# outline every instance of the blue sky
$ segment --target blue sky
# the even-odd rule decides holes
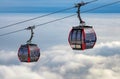
[[[38,13],[51,12],[55,11],[59,9],[63,9],[69,7],[74,6],[74,4],[80,2],[81,0],[0,0],[0,13],[13,13],[11,12],[16,13]],[[110,6],[94,11],[91,12],[103,12],[110,13],[108,12],[113,13],[119,13],[120,11],[120,6],[119,4],[115,4],[115,5]],[[89,9],[99,6],[100,6],[104,4],[111,3],[109,2],[119,1],[117,0],[98,0],[98,1],[88,5],[82,9],[86,10]],[[82,0],[84,1],[92,1],[90,0]],[[74,12],[73,9],[72,11],[68,11],[70,12]]]

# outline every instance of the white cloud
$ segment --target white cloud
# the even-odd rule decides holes
[[[109,79],[107,78],[114,79],[119,79],[120,77],[119,73],[120,75],[120,67],[119,69],[120,65],[119,63],[120,61],[120,55],[114,55],[116,56],[112,56],[105,58],[107,59],[99,64],[94,65],[94,66],[89,69],[89,72],[87,76],[87,79],[94,79],[92,78],[99,79]]]
[[[13,57],[15,61],[16,59],[14,58],[16,58],[14,54],[8,53],[9,57],[10,56],[12,57],[2,59],[3,62],[7,62],[5,61],[8,60],[13,64],[7,66],[7,63],[6,65],[1,63],[0,68],[0,75],[1,79],[9,79],[7,78],[16,79],[25,79],[27,78],[32,79],[36,78],[49,79],[47,78],[54,79],[78,79],[82,78],[87,79],[94,79],[92,78],[99,79],[101,78],[106,79],[110,78],[114,79],[118,79],[120,78],[119,73],[120,75],[120,68],[119,70],[120,64],[120,56],[119,52],[117,55],[116,53],[111,55],[106,56],[102,56],[99,52],[103,50],[107,50],[105,49],[108,48],[113,52],[118,52],[113,49],[117,48],[116,49],[120,48],[120,43],[119,41],[117,42],[112,42],[100,44],[95,47],[95,48],[88,50],[79,52],[75,51],[73,51],[70,47],[65,45],[55,46],[47,50],[42,52],[41,55],[40,60],[36,63],[22,63],[14,65],[12,60]],[[93,54],[87,54],[90,53],[98,53],[97,55]],[[7,55],[4,52],[2,56]],[[108,52],[110,51],[105,51]],[[110,52],[109,54],[111,54]]]
[[[119,75],[120,73],[113,72],[112,70],[106,69],[92,69],[91,68],[90,73],[87,77],[89,79],[94,79],[92,78],[99,79],[109,79],[107,78],[114,79],[119,79],[120,77]]]
[[[35,72],[33,71],[31,71],[31,69],[24,66],[0,66],[0,76],[1,74],[0,79],[27,79],[25,78],[29,79],[27,78],[32,79],[46,79],[44,78]]]
[[[10,65],[13,64],[19,64],[19,60],[17,56],[17,52],[11,51],[6,51],[2,50],[1,52],[0,50],[0,64]]]
[[[62,45],[64,46],[56,46],[44,52],[43,53],[40,61],[39,62],[35,67],[39,69],[39,71],[43,70],[51,71],[60,75],[64,78],[75,79],[73,78],[77,79],[81,78],[88,79],[96,78],[97,79],[102,78],[104,79],[109,78],[108,75],[111,75],[111,78],[115,78],[118,79],[120,78],[118,74],[120,74],[120,68],[119,70],[120,63],[119,65],[120,59],[120,54],[118,53],[108,53],[106,54],[111,54],[113,55],[104,56],[99,53],[101,51],[107,49],[103,46],[109,47],[110,51],[109,51],[105,51],[108,52],[112,51],[113,52],[117,52],[113,49],[116,48],[117,50],[120,46],[119,42],[111,42],[109,43],[105,43],[101,45],[101,44],[96,46],[96,48],[82,52],[83,51],[79,52],[75,51],[75,52],[71,50],[68,46]],[[94,53],[93,55],[91,54],[88,55],[88,53]],[[99,77],[99,75],[101,76],[103,77]],[[97,55],[94,54],[97,53]],[[97,72],[99,73],[96,73]],[[98,76],[95,76],[96,75]]]
[[[111,42],[101,43],[95,46],[97,47],[91,51],[92,56],[93,55],[98,55],[107,56],[118,55],[116,54],[120,55],[120,48],[119,50],[120,46],[120,42],[118,41],[115,41]],[[95,51],[97,52],[92,52]]]

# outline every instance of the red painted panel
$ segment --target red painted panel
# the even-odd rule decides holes
[[[85,39],[85,32],[83,28],[82,30],[82,50],[86,49],[86,45],[84,41]]]
[[[27,46],[28,50],[28,62],[30,62],[30,46],[29,45]]]

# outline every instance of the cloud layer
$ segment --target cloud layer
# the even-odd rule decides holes
[[[103,43],[96,45],[97,46],[93,49],[88,50],[84,51],[73,51],[69,46],[63,45],[55,46],[50,48],[45,51],[42,51],[41,54],[40,60],[36,63],[20,63],[19,60],[16,59],[16,52],[0,51],[1,54],[0,59],[0,79],[28,79],[26,78],[33,79],[37,79],[35,78],[42,79],[81,79],[79,78],[88,79],[109,79],[107,78],[115,79],[119,79],[120,77],[120,68],[119,70],[120,64],[120,45],[120,41],[112,41],[114,42]],[[7,54],[5,53],[3,52],[7,52]]]

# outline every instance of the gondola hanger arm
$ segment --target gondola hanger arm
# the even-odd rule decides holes
[[[75,4],[75,7],[78,9],[77,12],[80,23],[80,24],[85,25],[85,23],[82,19],[80,15],[80,10],[81,6],[83,6],[90,3],[97,1],[99,0],[92,0],[94,1],[84,2],[82,0],[82,2]]]
[[[30,26],[26,28],[26,30],[30,30],[31,31],[31,35],[28,41],[27,40],[27,44],[31,44],[32,39],[33,37],[33,33],[34,35],[33,29],[35,29],[35,26]]]

